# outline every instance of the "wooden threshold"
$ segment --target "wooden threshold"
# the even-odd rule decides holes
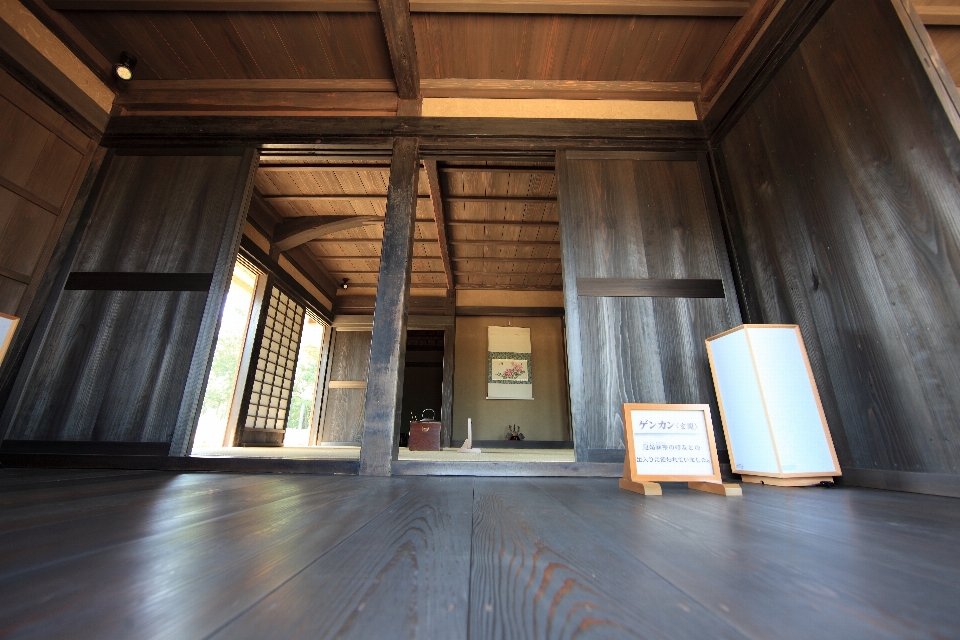
[[[392,462],[391,469],[392,475],[399,476],[488,476],[549,477],[599,477],[608,478],[621,477],[623,473],[623,463],[545,462],[472,462],[468,460],[453,462],[419,461],[413,460],[401,461],[397,460]],[[461,454],[465,457],[469,454]]]

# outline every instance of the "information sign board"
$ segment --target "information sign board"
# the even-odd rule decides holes
[[[721,482],[720,471],[709,404],[624,404],[625,441],[627,450],[625,478],[635,483],[667,481],[686,482]]]

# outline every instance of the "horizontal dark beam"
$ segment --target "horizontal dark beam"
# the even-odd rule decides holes
[[[166,273],[144,272],[71,272],[64,286],[65,290],[145,291],[208,291],[213,277],[213,273]]]
[[[527,153],[555,150],[558,146],[591,148],[628,145],[632,148],[649,146],[674,149],[692,147],[705,148],[706,138],[702,124],[697,121],[653,120],[601,120],[494,118],[433,118],[354,116],[307,117],[297,116],[144,116],[111,117],[102,142],[103,146],[112,147],[290,145],[294,144],[315,145],[319,142],[345,144],[382,145],[398,135],[421,137],[429,151],[437,152],[436,159],[444,158],[445,149],[456,148],[457,153],[449,157],[470,159],[463,149],[472,148],[489,153],[494,150],[523,151]]]
[[[444,197],[444,201],[450,203],[504,203],[527,204],[556,204],[556,197],[526,196],[477,196],[455,195],[449,195]]]
[[[396,83],[391,79],[260,79],[250,78],[238,79],[212,78],[204,79],[132,80],[125,85],[125,93],[135,93],[143,91],[167,91],[171,92],[216,91],[277,92],[337,93],[344,92],[377,93],[396,93]]]
[[[562,285],[553,286],[535,285],[488,284],[458,283],[456,287],[457,290],[492,290],[515,291],[562,291]],[[525,275],[523,274],[485,274],[494,276],[499,275]],[[559,274],[544,274],[550,276],[559,276]],[[469,274],[472,275],[484,275],[482,274]],[[539,275],[537,274],[528,274],[531,275]]]
[[[747,0],[411,0],[410,4],[412,12],[432,12],[530,14],[619,15],[691,16],[716,17],[738,17],[746,13],[750,5]]]
[[[514,247],[533,246],[543,246],[560,247],[560,241],[550,241],[536,240],[532,241],[522,240],[515,241],[507,240],[480,239],[482,240],[454,240],[450,241],[450,245],[474,246],[489,246],[493,247],[504,246]]]
[[[736,17],[743,15],[749,7],[747,0],[477,0],[410,0],[409,7],[410,12],[443,13],[561,14],[576,15],[630,15]],[[49,6],[60,11],[197,11],[220,12],[375,12],[379,9],[376,2],[369,0],[50,0]]]
[[[529,262],[552,264],[560,264],[561,260],[558,258],[520,258],[498,257],[459,257],[451,256],[451,260],[455,262],[473,262],[496,263]],[[323,260],[329,260],[333,261],[344,260],[380,260],[380,256],[376,255],[360,256],[356,255],[346,256],[337,256],[326,255],[317,257]],[[438,256],[413,256],[412,261],[422,260],[442,261],[442,257]]]
[[[376,12],[378,8],[375,0],[50,0],[47,5],[59,11],[167,11],[188,12],[193,11],[216,12],[274,12],[289,11],[298,12]]]
[[[376,194],[314,194],[312,195],[266,195],[262,196],[265,201],[287,202],[298,201],[358,201],[356,200],[368,201],[373,200],[386,202],[387,196]],[[421,200],[429,200],[429,196],[417,196]]]
[[[522,226],[531,227],[556,227],[560,224],[555,221],[544,221],[540,222],[534,221],[487,220],[448,220],[447,223],[450,226]]]
[[[452,257],[450,258],[455,262],[476,262],[493,263],[532,262],[548,264],[561,264],[560,258],[520,258],[498,257]]]
[[[113,104],[137,115],[147,113],[177,115],[191,115],[211,112],[221,114],[279,115],[336,116],[392,116],[397,113],[398,99],[396,93],[345,91],[335,92],[299,90],[277,91],[246,89],[224,89],[209,88],[201,90],[128,90],[118,96]]]
[[[380,270],[330,270],[330,274],[378,274]],[[428,271],[413,269],[412,272],[413,275],[444,275],[445,271]]]
[[[265,165],[261,164],[258,168],[258,171],[264,173],[285,173],[308,172],[335,172],[358,171],[389,171],[389,164],[365,165],[325,165],[313,164],[291,165]]]
[[[724,298],[723,281],[711,279],[655,279],[577,278],[577,292],[579,296],[600,297],[666,297],[689,298]]]
[[[554,174],[556,170],[552,167],[535,167],[513,166],[475,166],[471,167],[465,166],[444,166],[439,169],[441,173],[450,173],[454,174],[463,173],[488,173],[492,174],[499,173],[519,173],[542,174]]]
[[[377,238],[344,238],[342,239],[323,239],[310,241],[310,244],[322,245],[339,245],[344,243],[357,244],[369,244],[380,245],[383,239]],[[437,245],[437,240],[414,240],[414,244],[429,245]]]
[[[628,100],[656,100],[689,101],[697,99],[701,90],[700,82],[627,81],[530,80],[442,78],[438,79],[423,78],[421,82],[421,91],[425,98],[488,98]]]
[[[469,306],[458,306],[456,309],[456,314],[462,316],[509,316],[532,317],[559,317],[564,315],[564,309],[561,307],[521,307]]]

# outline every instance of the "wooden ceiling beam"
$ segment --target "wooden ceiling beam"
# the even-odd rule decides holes
[[[322,246],[329,245],[349,244],[366,243],[379,245],[383,240],[379,238],[345,238],[341,239],[325,239],[311,240],[309,244],[314,244]],[[436,240],[423,240],[415,239],[414,244],[431,245],[436,245]]]
[[[542,240],[528,241],[492,240],[482,239],[480,240],[452,240],[448,243],[452,246],[464,245],[465,246],[477,245],[486,246],[508,246],[512,247],[529,246],[551,246],[560,247],[560,241],[546,241]]]
[[[287,251],[295,247],[322,236],[362,226],[381,223],[384,218],[376,216],[312,216],[295,219],[284,223],[276,228],[272,241],[273,246],[282,251]]]
[[[378,12],[378,6],[376,0],[49,0],[49,6],[59,11],[165,11],[188,12],[194,11],[217,12]]]
[[[399,99],[403,101],[419,101],[421,97],[419,68],[409,0],[378,0],[379,10],[385,33]],[[414,113],[405,113],[402,115],[420,115],[417,107]],[[398,115],[403,110],[401,105],[398,109]]]
[[[312,195],[267,195],[263,196],[266,201],[284,202],[299,201],[369,201],[373,200],[386,202],[387,195],[371,194],[314,194]],[[430,196],[418,196],[418,200],[428,200]]]
[[[489,263],[534,262],[548,264],[561,264],[560,258],[522,258],[500,257],[471,257],[453,257],[453,262],[480,262]]]
[[[453,289],[455,284],[448,243],[442,192],[436,160],[423,160],[427,178],[427,182],[433,207],[441,258],[449,289]]]
[[[488,196],[461,195],[451,196],[444,196],[444,202],[463,203],[504,203],[527,204],[552,204],[557,202],[556,196],[498,196],[494,195]],[[386,195],[370,194],[314,194],[310,195],[263,195],[264,200],[272,202],[314,201],[386,201]],[[431,199],[429,195],[417,197],[423,201]]]
[[[477,166],[473,167],[467,166],[444,166],[439,169],[440,172],[453,174],[464,173],[489,173],[493,174],[500,173],[519,173],[542,174],[555,174],[555,169],[552,167],[534,167],[512,166]]]
[[[553,158],[558,145],[567,147],[618,148],[682,151],[706,149],[706,137],[702,122],[687,120],[656,120],[622,121],[520,118],[421,118],[348,116],[314,117],[280,116],[253,118],[242,116],[144,116],[111,118],[101,143],[105,147],[192,146],[284,145],[287,150],[299,144],[301,149],[316,148],[319,140],[354,144],[378,145],[399,135],[420,136],[427,148],[422,156],[437,160],[476,162],[482,160],[500,160],[514,163],[533,160],[538,153],[544,160]],[[508,152],[512,155],[496,156],[496,151]]]
[[[498,263],[521,262],[534,262],[552,264],[558,264],[562,261],[558,258],[522,258],[500,257],[451,257],[452,262],[481,262]],[[375,255],[357,256],[359,255],[344,256],[325,255],[316,257],[322,260],[338,261],[341,260],[379,260],[381,256]],[[439,256],[412,256],[414,261],[421,260],[440,261],[443,259]]]
[[[97,48],[67,18],[57,11],[52,10],[50,6],[42,0],[21,0],[22,4],[59,39],[111,90],[118,94],[117,82],[113,76],[112,69],[113,61],[107,60]]]
[[[517,226],[536,227],[557,227],[560,223],[553,221],[521,221],[499,220],[448,220],[447,223],[450,226]]]
[[[759,27],[754,26],[750,29],[753,33],[742,53],[734,62],[730,72],[721,79],[714,68],[715,81],[709,78],[704,82],[706,89],[714,82],[719,82],[719,86],[709,101],[701,97],[702,122],[709,137],[717,141],[736,123],[741,115],[764,89],[783,63],[791,54],[833,0],[757,0],[758,3],[773,2],[773,6],[764,20],[759,20],[759,13],[763,7],[756,7],[750,22],[759,23]],[[741,30],[747,31],[747,20],[742,20]]]
[[[608,81],[477,79],[450,78],[430,79],[421,79],[421,91],[424,98],[484,98],[571,99],[642,100],[695,100],[701,92],[700,82]]]
[[[750,4],[747,0],[410,0],[408,13],[474,13],[604,15],[639,15],[705,17],[740,17],[748,11]],[[49,0],[48,5],[59,11],[197,11],[220,12],[371,12],[383,11],[383,4],[370,0]]]
[[[360,171],[389,171],[389,165],[312,165],[260,165],[257,171],[265,173],[311,172],[337,172]]]
[[[575,14],[598,15],[630,15],[736,17],[744,15],[750,6],[748,0],[410,0],[412,12],[494,13],[517,14]]]
[[[706,102],[712,100],[716,93],[732,72],[749,45],[755,38],[779,0],[756,0],[744,17],[738,21],[726,38],[705,72],[701,95],[701,99]]]
[[[446,202],[455,203],[503,203],[526,204],[554,204],[558,201],[555,196],[548,196],[544,197],[538,196],[481,196],[459,195],[454,196],[448,195],[445,199]]]
[[[914,4],[914,8],[920,17],[924,25],[931,26],[941,25],[946,26],[953,26],[960,25],[960,6],[933,6],[929,5],[921,6]]]
[[[379,274],[379,269],[377,270],[331,270],[330,273],[339,275],[362,274]],[[414,275],[420,274],[421,275],[444,275],[445,271],[428,271],[412,269],[411,274]]]

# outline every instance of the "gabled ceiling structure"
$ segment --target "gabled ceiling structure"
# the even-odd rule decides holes
[[[686,116],[702,120],[709,132],[739,98],[722,95],[742,92],[752,78],[751,54],[803,23],[801,16],[827,4],[826,0],[300,0],[23,0],[24,4],[117,92],[114,116],[214,115],[415,117],[419,115],[457,115],[486,99],[525,98],[524,110],[577,107],[577,114],[613,113],[624,105],[646,105],[662,118],[655,105],[690,105]],[[432,157],[421,170],[412,281],[414,306],[449,310],[454,289],[561,290],[560,251],[553,158],[541,157]],[[389,170],[388,148],[383,145],[359,157],[350,151],[320,154],[291,146],[266,149],[256,178],[255,211],[274,251],[308,265],[340,311],[365,312],[372,308],[376,288]],[[960,77],[960,29],[960,0],[915,0],[920,12],[952,71]],[[121,83],[110,72],[124,50],[137,58],[133,81]],[[506,103],[490,103],[495,115]]]

